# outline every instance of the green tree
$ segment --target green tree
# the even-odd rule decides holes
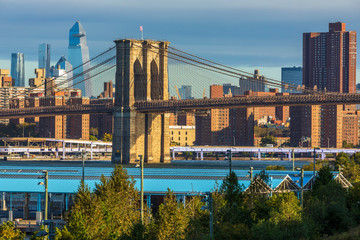
[[[188,216],[189,212],[187,208],[185,208],[182,204],[177,202],[176,197],[172,191],[168,190],[165,199],[164,203],[160,205],[158,213],[155,219],[155,221],[151,227],[152,238],[160,240],[185,239],[186,235],[186,230],[188,226],[189,222],[189,218]]]
[[[25,234],[23,233],[18,229],[15,230],[15,226],[13,222],[9,221],[6,222],[5,222],[1,225],[0,226],[0,240],[20,240],[25,239]]]
[[[341,166],[345,166],[350,163],[350,159],[348,154],[342,152],[340,153],[336,156],[335,167],[339,168],[337,167]]]
[[[105,133],[102,139],[104,141],[111,142],[112,141],[113,135],[109,133]]]
[[[286,168],[284,166],[280,165],[268,165],[266,168],[266,170],[286,170]]]
[[[348,142],[344,140],[342,143],[342,147],[345,148],[352,148],[355,146],[351,143],[346,143]]]
[[[243,193],[244,186],[239,184],[238,178],[236,174],[232,171],[223,181],[222,185],[220,187],[219,192],[213,194],[214,198],[215,207],[214,208],[214,218],[216,222],[214,227],[214,231],[215,239],[240,239],[249,237],[250,231],[248,225],[250,218],[250,210],[246,208],[245,201],[245,197]]]
[[[273,146],[277,146],[276,138],[275,137],[271,135],[266,135],[268,136],[263,137],[261,140],[260,146],[266,146],[268,144],[272,144]]]
[[[360,152],[357,152],[351,156],[351,162],[356,163],[354,164],[360,165]]]
[[[99,184],[96,184],[95,189],[93,193],[83,182],[75,196],[73,208],[71,210],[68,225],[69,231],[75,239],[112,239],[121,237],[123,235],[130,234],[134,226],[139,220],[139,194],[134,185],[134,180],[128,176],[126,170],[117,164],[109,179],[102,176]]]
[[[274,195],[268,200],[263,203],[270,210],[269,213],[268,218],[266,218],[254,225],[252,229],[252,239],[300,239],[302,238],[307,239],[311,233],[306,228],[302,221],[301,209],[299,205],[299,200],[294,193],[286,193]]]
[[[327,165],[322,167],[321,168],[321,169],[317,171],[317,176],[316,174],[315,180],[313,186],[313,190],[315,190],[321,186],[323,186],[329,184],[332,180],[333,182],[333,175],[329,166]]]
[[[353,222],[346,204],[346,192],[339,183],[335,182],[328,166],[325,166],[319,170],[311,194],[306,202],[305,211],[308,218],[312,220],[316,227],[316,232],[320,233],[320,235],[326,234],[328,235],[345,230],[352,226]]]
[[[360,222],[360,182],[358,182],[354,184],[353,185],[348,191],[346,197],[347,207],[349,208],[351,216],[352,216],[355,221],[359,224]]]
[[[186,230],[186,239],[191,240],[193,240],[208,239],[209,229],[209,210],[205,211],[200,209],[206,204],[203,202],[201,202],[202,198],[201,196],[194,196],[189,202],[188,200],[186,207],[188,208],[189,222],[188,226]]]
[[[97,136],[91,135],[90,134],[89,139],[92,141],[96,141],[99,140],[95,137]]]

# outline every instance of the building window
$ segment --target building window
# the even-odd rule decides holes
[[[180,142],[180,137],[178,139]]]

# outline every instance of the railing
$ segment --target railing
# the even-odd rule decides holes
[[[327,93],[325,94],[297,94],[281,96],[252,96],[238,97],[220,98],[204,99],[182,100],[166,100],[138,101],[133,105],[134,109],[140,112],[161,112],[183,110],[203,109],[226,108],[256,107],[271,106],[285,106],[308,105],[324,105],[347,104],[360,104],[360,94],[349,94],[345,93],[341,94],[333,93]],[[112,113],[115,107],[111,104],[88,104],[86,105],[73,105],[51,106],[31,108],[5,109],[0,111],[0,119],[32,117],[39,117],[59,115],[97,114],[98,113]]]
[[[321,105],[344,104],[360,104],[360,94],[340,94],[328,93],[326,94],[309,94],[305,95],[299,94],[280,96],[254,96],[221,98],[205,99],[181,100],[171,100],[163,101],[159,100],[149,101],[138,101],[134,104],[134,108],[138,111],[143,112],[150,112],[173,111],[179,110],[202,109],[225,108],[257,107],[270,106],[285,106],[308,105]]]
[[[85,114],[108,113],[112,113],[113,109],[113,104],[89,104],[87,105],[70,105],[54,106],[36,107],[26,108],[8,109],[4,109],[0,111],[0,119],[26,117],[41,117],[57,115],[72,115]]]

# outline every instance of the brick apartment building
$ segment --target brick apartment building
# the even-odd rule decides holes
[[[329,24],[329,32],[324,32],[320,33],[316,32],[306,33],[303,34],[303,85],[309,88],[315,88],[332,92],[347,93],[356,93],[356,32],[352,31],[346,31],[345,27],[345,23],[338,22]],[[346,129],[353,129],[355,125],[354,121],[357,117],[357,111],[355,111],[355,106],[335,105],[330,106],[312,107],[290,107],[290,112],[291,122],[290,126],[291,130],[291,144],[295,146],[304,137],[311,138],[311,147],[342,147],[342,142],[346,141],[355,145],[358,144],[357,130],[351,132]]]
[[[263,118],[264,116],[279,117],[281,121],[285,122],[289,116],[289,107],[254,107],[250,108],[218,109],[212,109],[208,114],[201,116],[196,116],[196,145],[225,145],[248,146],[254,146],[254,127],[259,119]],[[270,92],[258,92],[246,91],[244,95],[240,95],[243,97],[260,96],[283,95],[289,93],[279,93],[277,89],[270,89]],[[234,97],[230,95],[224,95],[222,85],[212,85],[210,88],[210,98]]]

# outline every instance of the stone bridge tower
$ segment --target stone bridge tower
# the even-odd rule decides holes
[[[167,113],[140,113],[135,110],[133,106],[135,101],[142,100],[150,101],[153,100],[168,100],[168,94],[167,49],[170,42],[163,42],[148,40],[139,40],[123,39],[121,40],[115,40],[117,61],[116,66],[116,82],[114,117],[113,151],[112,160],[113,163],[125,163],[134,162],[140,154],[144,157],[145,162],[151,163],[170,162],[169,116]]]

